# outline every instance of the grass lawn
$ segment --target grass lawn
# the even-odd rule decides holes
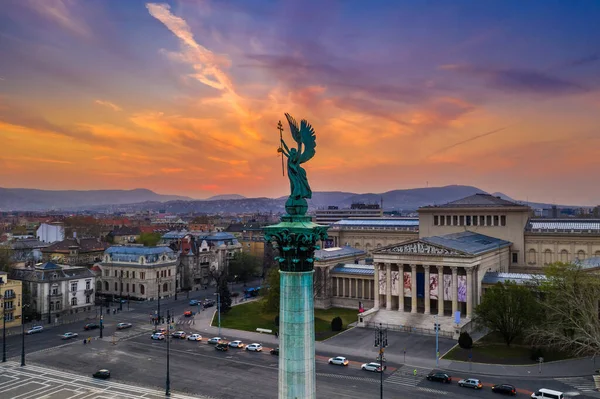
[[[264,328],[276,331],[275,321],[276,313],[262,313],[262,301],[258,300],[244,304],[233,306],[227,314],[221,315],[221,327],[256,332],[256,328]],[[358,311],[354,309],[334,308],[325,310],[315,309],[315,337],[317,341],[323,340],[339,333],[331,331],[331,321],[334,317],[338,316],[342,318],[344,329],[351,323],[357,321],[357,317]],[[217,316],[213,321],[213,326],[217,326]]]
[[[492,333],[487,335],[473,345],[471,350],[461,348],[457,346],[447,353],[443,358],[448,360],[469,361],[469,354],[472,353],[472,357],[471,361],[479,363],[522,365],[535,364],[538,362],[531,360],[532,350],[530,346],[524,345],[522,341],[518,341],[508,346],[496,334]],[[554,350],[542,349],[542,355],[545,362],[568,359],[571,355]]]

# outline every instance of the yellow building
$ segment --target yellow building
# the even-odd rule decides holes
[[[7,272],[0,272],[0,308],[5,318],[6,324],[6,328],[16,327],[21,325],[22,309],[22,282],[17,280],[9,280]],[[1,324],[0,327],[4,327]]]

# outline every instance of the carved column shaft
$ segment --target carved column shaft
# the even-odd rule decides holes
[[[379,294],[380,296],[379,289],[379,280],[380,264],[375,264],[374,285],[374,307],[375,309],[379,309],[380,305],[380,301]]]
[[[417,313],[417,265],[415,264],[411,264],[411,313]]]
[[[437,267],[438,273],[438,315],[443,317],[444,313],[444,283],[443,266],[438,265]]]
[[[391,294],[391,266],[390,262],[385,264],[386,270],[386,308],[387,310],[391,310],[392,301]]]
[[[398,281],[399,287],[399,311],[404,312],[404,304],[405,300],[404,293],[404,276],[403,272],[404,266],[403,264],[398,264],[399,272],[399,283]]]
[[[424,269],[424,285],[425,291],[424,289],[425,294],[424,303],[425,305],[424,314],[430,314],[430,283],[429,285],[430,277],[430,266],[428,265],[423,265]]]
[[[473,306],[472,302],[473,294],[473,270],[469,268],[468,270],[467,268],[467,281],[466,283],[467,287],[467,291],[466,295],[467,299],[467,313],[466,317],[470,319],[472,316],[472,310]]]
[[[457,267],[451,267],[452,273],[452,316],[454,317],[455,313],[458,309],[458,303],[457,292],[458,290]]]

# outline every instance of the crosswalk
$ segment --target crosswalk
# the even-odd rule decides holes
[[[555,380],[559,381],[576,389],[582,392],[596,392],[599,387],[600,389],[600,381],[596,382],[594,378],[590,377],[565,377],[563,378],[555,378]]]
[[[430,388],[418,386],[432,370],[427,368],[408,366],[402,366],[389,376],[386,378],[385,382],[409,387],[413,387],[421,391],[439,395],[447,395],[449,392]]]

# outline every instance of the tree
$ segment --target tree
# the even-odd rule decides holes
[[[260,271],[260,259],[246,252],[235,252],[233,259],[229,260],[228,269],[228,275],[230,280],[237,280],[245,283],[252,277],[257,275]]]
[[[219,297],[220,303],[220,313],[227,313],[231,308],[232,301],[230,291],[227,282],[225,278],[221,279],[218,287],[218,291],[220,298]]]
[[[341,331],[343,327],[343,322],[341,318],[342,317],[336,316],[338,317],[333,318],[331,322],[331,330],[334,331]]]
[[[263,306],[263,311],[268,312],[275,312],[279,313],[280,303],[280,275],[278,269],[271,269],[269,273],[267,282],[269,287],[267,292]]]
[[[508,347],[518,337],[523,336],[529,327],[533,326],[539,318],[540,314],[540,307],[530,287],[518,285],[513,282],[507,282],[505,283],[498,283],[494,286],[487,289],[480,304],[476,307],[474,319],[475,324],[481,327],[486,327],[490,330],[499,333],[503,338]]]
[[[9,272],[12,270],[10,268],[12,264],[12,250],[8,247],[6,247],[0,246],[0,271]]]
[[[546,267],[544,271],[544,278],[538,280],[537,288],[540,293],[538,301],[543,310],[544,317],[541,321],[531,328],[528,337],[534,345],[554,348],[570,352],[575,356],[591,355],[596,356],[600,354],[600,326],[599,311],[600,289],[600,275],[588,272],[575,264],[556,263]]]
[[[157,245],[161,238],[161,235],[158,233],[141,233],[139,237],[138,243],[140,243],[147,247],[152,247]]]
[[[459,336],[458,343],[461,348],[466,349],[471,349],[473,345],[473,341],[471,337],[468,332],[461,332]]]

